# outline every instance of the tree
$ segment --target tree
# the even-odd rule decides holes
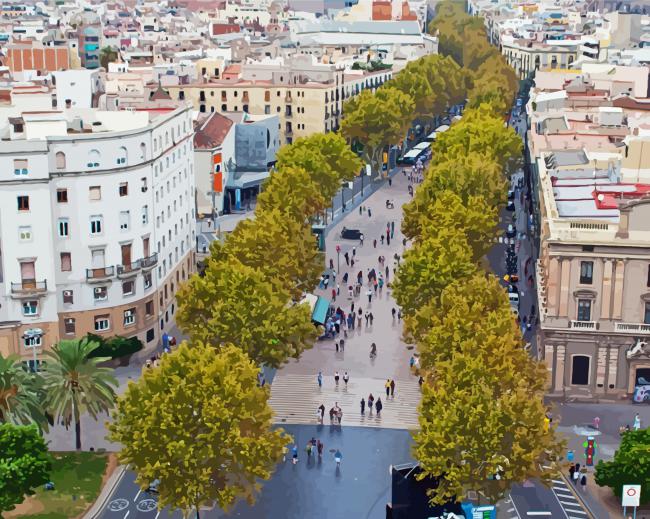
[[[348,100],[344,106],[344,115],[341,125],[341,132],[346,138],[360,142],[363,146],[362,157],[379,176],[381,172],[382,154],[387,146],[394,144],[402,139],[411,122],[415,105],[413,99],[408,95],[395,88],[385,85],[373,94],[370,90],[366,90]]]
[[[11,423],[17,425],[25,425],[34,424],[43,430],[48,430],[48,424],[41,403],[40,384],[41,380],[39,376],[29,373],[22,367],[20,357],[13,355],[6,357],[0,356],[0,423]]]
[[[320,188],[309,172],[302,167],[286,166],[272,172],[270,176],[264,184],[261,192],[257,199],[256,214],[262,211],[276,209],[300,221],[307,223],[309,217],[318,213],[327,207],[330,202],[321,192]]]
[[[109,46],[104,46],[100,51],[100,64],[104,69],[108,70],[108,64],[117,61],[118,57],[118,53],[117,50]]]
[[[640,484],[642,488],[641,496],[642,504],[650,502],[650,456],[650,428],[634,430],[624,433],[619,447],[610,461],[599,460],[595,470],[595,482],[600,486],[609,486],[619,499],[622,495],[622,487],[626,484]]]
[[[502,114],[508,111],[511,104],[517,93],[519,86],[519,81],[513,69],[507,63],[504,57],[495,51],[478,68],[472,79],[472,87],[470,91],[470,107],[478,107],[485,102],[491,106],[496,114]]]
[[[482,357],[464,353],[454,353],[448,360],[436,366],[431,385],[424,384],[422,401],[420,405],[420,429],[414,436],[414,455],[423,470],[421,477],[431,476],[439,479],[437,488],[429,493],[431,503],[442,504],[451,500],[461,501],[471,489],[495,503],[504,496],[512,485],[535,477],[549,483],[564,446],[557,439],[555,431],[547,426],[542,391],[532,392],[522,378],[513,386],[503,386],[500,378],[485,370]],[[510,367],[505,363],[500,370],[509,371]]]
[[[463,231],[455,228],[440,228],[430,227],[430,234],[424,233],[425,237],[404,253],[403,262],[397,272],[393,287],[395,300],[404,311],[406,316],[414,315],[418,308],[439,296],[443,289],[457,278],[463,279],[475,272],[477,267],[472,260],[470,247]]]
[[[284,290],[288,290],[294,300],[300,299],[305,292],[311,292],[316,285],[323,268],[323,255],[318,251],[310,227],[275,209],[256,211],[256,218],[241,221],[233,232],[229,234],[223,245],[216,240],[211,247],[211,255],[218,260],[227,261],[228,257],[235,258],[245,265],[263,272],[270,281],[275,282]]]
[[[300,167],[308,172],[312,180],[320,189],[321,194],[326,200],[330,200],[338,191],[343,181],[351,181],[360,171],[363,166],[362,162],[350,148],[343,137],[337,133],[331,132],[326,134],[318,133],[298,139],[291,144],[283,146],[278,152],[276,156],[277,161],[276,166],[279,170],[285,167]]]
[[[225,256],[221,258],[209,258],[204,276],[193,276],[177,293],[178,308],[177,321],[181,329],[190,336],[192,341],[201,341],[219,348],[224,344],[232,343],[241,348],[255,363],[278,368],[290,358],[298,358],[305,349],[311,348],[318,335],[318,328],[312,324],[310,305],[292,303],[289,291],[280,287],[258,269],[244,265],[234,257]]]
[[[81,414],[88,413],[96,420],[99,413],[107,412],[113,407],[116,395],[115,388],[119,385],[110,368],[99,367],[98,364],[109,359],[100,357],[90,358],[89,356],[100,344],[84,338],[80,340],[64,340],[53,346],[52,351],[46,351],[47,362],[42,372],[45,409],[54,416],[57,422],[62,421],[67,428],[73,422],[75,427],[76,449],[81,451]]]
[[[466,205],[461,198],[451,190],[443,190],[433,199],[427,200],[424,206],[417,205],[421,200],[413,200],[404,206],[404,220],[401,231],[410,239],[419,240],[428,234],[428,230],[431,226],[443,228],[456,228],[464,232],[472,251],[472,259],[477,262],[491,247],[497,231],[498,217],[498,211],[496,206],[489,204],[483,196],[468,196]]]
[[[272,411],[267,402],[268,389],[257,386],[258,369],[241,349],[231,344],[224,344],[217,350],[207,343],[195,341],[189,344],[184,341],[174,353],[164,355],[159,367],[145,372],[142,378],[129,384],[127,391],[118,401],[113,423],[109,427],[111,440],[123,445],[119,455],[120,461],[133,467],[137,474],[137,483],[144,489],[154,478],[159,480],[158,508],[169,506],[187,511],[194,508],[199,516],[200,506],[211,506],[215,501],[225,510],[238,498],[245,497],[251,504],[260,489],[259,480],[268,480],[276,464],[282,456],[282,448],[293,440],[280,429],[272,429]]]
[[[36,426],[18,426],[8,423],[2,423],[0,427],[0,512],[13,510],[17,504],[23,503],[25,496],[34,495],[34,489],[48,482],[51,469],[51,459],[44,440]]]

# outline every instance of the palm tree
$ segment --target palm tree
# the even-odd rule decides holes
[[[5,358],[0,354],[0,423],[11,423],[15,425],[24,425],[35,424],[42,430],[47,430],[48,424],[41,403],[42,396],[40,392],[41,380],[40,376],[27,372],[22,366],[20,357],[16,355],[11,355]]]
[[[99,343],[85,338],[80,340],[63,340],[45,354],[49,359],[42,373],[45,396],[45,407],[55,418],[57,422],[62,422],[67,427],[74,421],[77,450],[81,450],[81,427],[80,420],[81,414],[87,412],[96,420],[99,413],[109,411],[113,407],[116,396],[114,388],[119,384],[111,373],[111,369],[99,367],[99,363],[109,359],[98,357],[89,359],[89,354],[99,347]]]

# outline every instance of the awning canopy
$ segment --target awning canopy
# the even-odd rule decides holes
[[[309,304],[312,310],[312,321],[313,321],[319,324],[325,324],[330,303],[328,299],[312,294],[308,294],[302,299],[301,303],[305,303]]]

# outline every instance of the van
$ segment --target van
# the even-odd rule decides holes
[[[518,308],[520,299],[519,298],[519,293],[517,292],[508,292],[509,299],[510,303],[510,305],[516,308]]]

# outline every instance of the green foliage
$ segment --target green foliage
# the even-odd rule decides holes
[[[98,347],[89,354],[89,358],[98,357],[107,357],[113,359],[118,358],[135,353],[143,348],[143,343],[136,337],[127,338],[119,336],[115,336],[108,339],[95,334],[88,333],[85,338],[90,342],[98,343]]]
[[[360,141],[363,145],[362,156],[377,174],[381,174],[381,154],[387,146],[397,143],[403,138],[412,119],[415,105],[413,99],[407,94],[387,84],[380,88],[373,94],[370,90],[366,90],[348,100],[344,106],[344,115],[341,125],[341,132],[347,139]]]
[[[164,354],[159,367],[145,372],[140,380],[130,383],[126,393],[119,399],[110,432],[111,440],[124,445],[118,457],[137,472],[137,483],[144,488],[155,479],[159,480],[159,508],[169,506],[187,511],[217,502],[220,507],[226,509],[238,498],[244,497],[252,503],[260,489],[260,480],[268,480],[276,464],[282,456],[282,448],[292,440],[281,429],[272,429],[272,409],[267,405],[268,389],[257,386],[257,367],[240,348],[225,344],[218,350],[200,340],[189,344],[185,342],[173,354]]]
[[[100,54],[99,58],[100,60],[100,64],[104,69],[108,70],[108,64],[117,61],[118,57],[118,53],[117,50],[109,46],[105,46],[100,50]]]
[[[493,53],[481,63],[473,76],[472,87],[469,94],[471,100],[470,107],[478,107],[482,104],[489,104],[497,115],[507,113],[519,89],[519,82],[515,72],[507,63],[503,57],[496,52]]]
[[[243,264],[233,257],[209,257],[204,277],[194,276],[177,293],[178,308],[177,321],[182,330],[190,335],[191,341],[201,341],[219,348],[224,344],[231,343],[237,345],[257,363],[278,368],[290,358],[298,358],[305,349],[311,348],[318,334],[318,330],[311,322],[311,310],[308,304],[294,304],[288,291],[269,279],[262,271]]]
[[[620,445],[613,458],[609,461],[600,460],[596,466],[595,473],[595,482],[600,486],[609,486],[615,495],[620,498],[622,494],[622,485],[627,484],[638,484],[642,485],[641,498],[642,504],[650,502],[650,429],[646,428],[638,431],[633,430],[623,433]]]
[[[297,167],[302,168],[308,172],[313,182],[319,189],[321,195],[328,201],[336,194],[342,182],[352,180],[359,172],[363,166],[362,162],[350,148],[343,137],[337,133],[330,132],[326,134],[317,133],[303,138],[299,138],[291,144],[281,147],[276,156],[278,170],[287,167]]]
[[[51,460],[45,442],[36,426],[18,426],[8,423],[2,423],[0,427],[0,512],[13,510],[17,504],[21,504],[26,496],[34,494],[35,488],[48,482],[51,468]]]
[[[5,358],[0,354],[0,423],[11,423],[17,425],[24,425],[35,424],[41,429],[47,431],[48,425],[41,403],[42,398],[40,377],[26,371],[19,356],[13,355]]]
[[[95,421],[100,413],[107,412],[113,407],[115,399],[115,389],[119,384],[113,376],[111,368],[99,368],[98,364],[109,359],[100,357],[91,358],[90,354],[100,345],[84,338],[80,340],[64,340],[53,346],[52,351],[46,351],[47,362],[42,372],[44,397],[44,406],[57,422],[63,422],[67,427],[73,422],[75,426],[76,449],[81,451],[81,428],[80,415],[87,412]]]
[[[329,202],[320,191],[320,187],[307,170],[301,167],[293,166],[285,166],[274,171],[263,185],[263,189],[257,199],[256,213],[276,209],[299,221],[306,223],[309,217],[328,207]]]

